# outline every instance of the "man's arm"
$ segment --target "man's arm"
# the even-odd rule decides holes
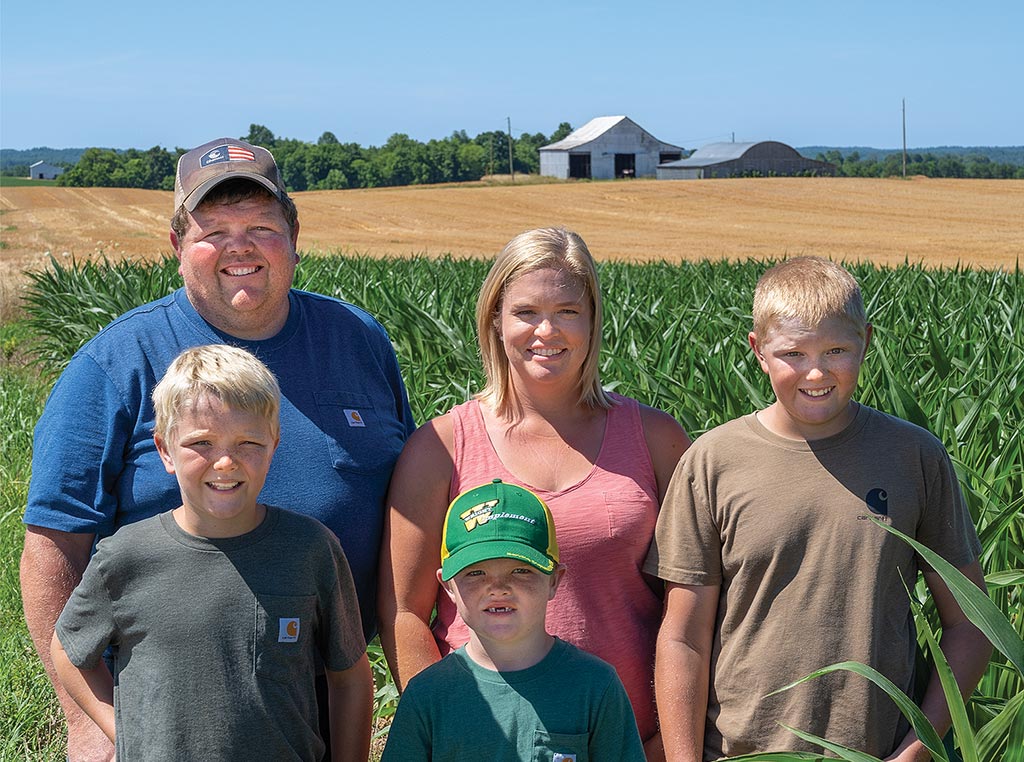
[[[332,762],[364,762],[368,757],[371,731],[373,696],[373,678],[368,659],[365,652],[351,668],[339,671],[326,670],[329,700],[331,751]]]
[[[655,671],[655,690],[662,737],[668,762],[700,762],[703,756],[704,730],[710,680],[710,661],[720,586],[698,586],[667,583],[664,615],[657,639]]]
[[[74,762],[87,762],[113,759],[114,749],[104,732],[88,717],[66,691],[56,673],[51,655],[51,643],[55,623],[88,563],[95,535],[71,533],[29,525],[20,564],[20,580],[25,616],[32,639],[66,717],[68,725],[68,758]]]
[[[72,664],[55,632],[51,641],[51,656],[55,672],[70,696],[97,725],[112,743],[115,739],[115,719],[113,703],[113,679],[105,662],[101,659],[95,667],[87,670]]]
[[[982,632],[969,621],[939,575],[934,572],[924,572],[924,578],[935,602],[942,628],[940,647],[953,672],[962,695],[966,699],[977,685],[989,662],[992,646]],[[949,730],[951,723],[950,713],[938,675],[933,668],[921,705],[922,710],[941,737]],[[911,730],[889,759],[901,762],[926,762],[932,756]],[[979,563],[976,561],[958,570],[984,591],[984,576]]]

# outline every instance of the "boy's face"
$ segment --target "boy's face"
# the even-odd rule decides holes
[[[544,635],[547,603],[554,597],[565,568],[559,565],[552,574],[546,574],[519,559],[499,558],[482,561],[467,567],[446,582],[440,580],[441,570],[437,572],[438,579],[456,605],[459,614],[481,643],[499,643],[504,646],[528,642],[529,638]]]
[[[783,437],[800,440],[817,440],[839,433],[853,420],[855,409],[851,399],[854,393],[871,334],[870,323],[866,328],[865,337],[861,338],[847,320],[831,317],[812,327],[795,320],[789,320],[774,324],[762,340],[751,331],[749,342],[762,369],[769,376],[777,401],[760,414],[760,420],[770,430]]]
[[[230,408],[213,396],[205,396],[180,414],[176,428],[165,439],[155,435],[156,445],[167,471],[176,476],[182,496],[182,505],[174,514],[179,525],[187,532],[201,537],[223,537],[238,536],[254,529],[262,519],[263,513],[257,511],[257,497],[263,486],[278,440],[277,433],[269,420],[259,415]]]

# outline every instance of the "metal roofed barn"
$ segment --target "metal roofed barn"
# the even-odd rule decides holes
[[[540,175],[560,178],[603,179],[655,176],[658,165],[681,158],[683,151],[681,147],[660,141],[626,116],[605,116],[594,118],[562,140],[540,148]]]
[[[832,164],[805,158],[792,147],[777,141],[763,141],[742,143],[721,142],[709,144],[699,149],[688,158],[659,164],[656,173],[658,179],[695,179],[749,176],[835,175],[835,168]]]

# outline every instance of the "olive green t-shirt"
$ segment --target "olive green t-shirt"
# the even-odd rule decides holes
[[[907,544],[869,520],[874,517],[913,537],[959,568],[977,559],[980,546],[947,452],[935,437],[917,426],[861,405],[852,423],[838,435],[807,443],[774,436],[752,414],[723,425],[698,438],[677,466],[661,511],[644,571],[683,585],[721,585],[713,648],[705,740],[705,759],[771,750],[819,750],[778,725],[786,724],[884,758],[907,732],[907,725],[891,700],[866,679],[846,672],[827,675],[770,698],[764,696],[824,666],[851,659],[875,667],[907,693],[912,693],[916,637],[905,584],[912,590],[922,561]]]

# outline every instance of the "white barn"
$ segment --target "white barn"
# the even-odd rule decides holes
[[[43,161],[38,161],[30,166],[30,179],[42,179],[51,180],[64,173],[65,169],[54,166]]]
[[[540,148],[540,175],[564,179],[575,178],[607,179],[631,177],[655,177],[658,165],[680,159],[684,149],[657,139],[626,116],[604,116],[593,119],[560,141]]]

